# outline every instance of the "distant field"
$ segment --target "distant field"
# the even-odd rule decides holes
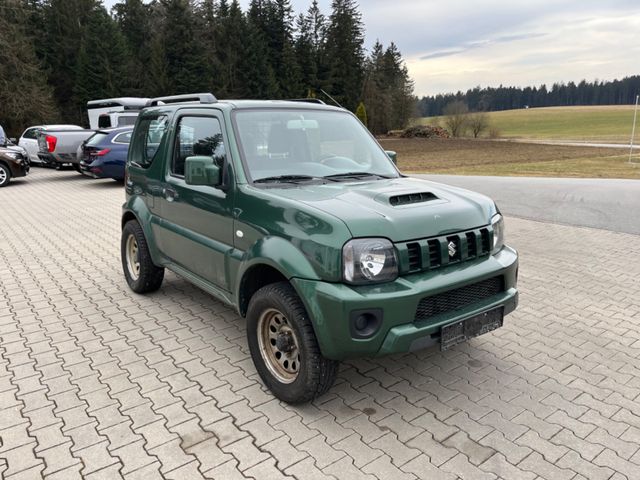
[[[407,173],[411,172],[482,175],[614,178],[625,178],[640,179],[640,165],[628,165],[628,154],[623,150],[608,148],[579,147],[484,140],[462,139],[415,139],[383,138],[379,140],[385,149],[398,152],[398,163],[401,170]],[[640,163],[640,155],[635,154],[635,161]]]
[[[633,106],[605,106],[553,107],[512,110],[489,113],[491,126],[497,128],[502,138],[514,138],[548,140],[568,140],[619,143],[626,143],[630,140],[633,118]],[[443,125],[442,117],[417,118],[418,123]],[[640,143],[640,132],[637,127],[636,134],[636,142]]]

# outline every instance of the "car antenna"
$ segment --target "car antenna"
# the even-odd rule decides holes
[[[339,107],[344,109],[345,108],[330,95],[325,91],[322,89],[319,90],[325,95],[334,103]]]

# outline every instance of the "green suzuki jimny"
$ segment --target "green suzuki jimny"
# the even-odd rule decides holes
[[[402,175],[394,164],[395,153],[385,152],[353,114],[319,102],[281,101],[218,101],[211,93],[152,99],[142,111],[135,126],[128,156],[125,185],[127,196],[123,209],[121,251],[124,274],[133,292],[144,293],[160,289],[166,267],[236,309],[247,321],[248,345],[258,373],[277,398],[289,402],[306,402],[327,391],[334,381],[340,360],[360,356],[373,356],[412,351],[440,343],[442,350],[502,326],[504,316],[517,308],[517,252],[504,244],[504,222],[494,202],[482,195]]]

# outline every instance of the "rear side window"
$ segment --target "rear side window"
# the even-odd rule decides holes
[[[171,165],[171,174],[178,176],[184,176],[186,158],[193,156],[205,156],[212,157],[218,166],[224,165],[225,151],[221,126],[219,119],[212,117],[193,117],[185,116],[180,119],[172,164]]]
[[[156,117],[146,117],[140,121],[134,133],[133,142],[133,148],[131,156],[132,161],[144,168],[149,167],[155,158],[163,140],[164,140],[169,123],[167,115],[160,115]]]
[[[137,117],[135,116],[120,116],[117,121],[118,123],[118,127],[126,126],[130,126],[135,124]]]
[[[115,143],[129,144],[131,142],[132,132],[124,132],[126,133],[122,133],[115,136],[112,141]]]
[[[95,146],[99,145],[102,141],[108,137],[107,133],[98,132],[89,137],[89,138],[86,142],[86,146]]]
[[[112,126],[111,123],[111,119],[109,115],[102,115],[99,117],[98,124],[98,128],[109,128]]]

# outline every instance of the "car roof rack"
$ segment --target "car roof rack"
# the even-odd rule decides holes
[[[212,104],[217,102],[216,97],[211,93],[197,93],[193,94],[186,94],[162,97],[151,98],[146,104],[146,107],[177,103],[192,103],[196,102],[202,104]]]
[[[319,99],[315,98],[299,98],[297,99],[288,99],[287,101],[297,102],[312,103],[325,105],[325,102]]]

